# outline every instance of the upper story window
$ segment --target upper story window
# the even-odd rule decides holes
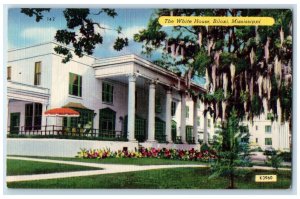
[[[34,85],[41,85],[41,62],[35,62],[35,66],[34,77]]]
[[[266,125],[265,128],[265,133],[271,133],[272,131],[271,126],[270,125]]]
[[[272,138],[265,138],[265,145],[272,145]]]
[[[189,106],[186,106],[186,118],[189,118]]]
[[[113,101],[113,96],[114,90],[114,86],[105,82],[103,82],[102,85],[102,102],[109,103],[111,103],[112,105]]]
[[[72,95],[81,97],[82,95],[82,76],[76,74],[70,73],[69,74],[69,94]]]
[[[171,115],[174,116],[175,116],[176,112],[176,102],[172,101],[171,106]]]
[[[200,126],[200,118],[201,117],[197,116],[197,126]]]
[[[256,124],[255,128],[256,132],[258,130],[258,126]]]
[[[158,96],[156,96],[155,99],[155,112],[157,113],[161,113],[162,111],[161,98]]]
[[[7,80],[11,80],[11,66],[8,66],[7,69]]]

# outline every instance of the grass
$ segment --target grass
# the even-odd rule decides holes
[[[93,163],[109,164],[113,164],[140,165],[175,165],[194,164],[207,164],[207,163],[196,161],[173,160],[167,159],[146,158],[116,158],[96,159],[89,159],[73,158],[53,157],[48,157],[28,156],[21,156],[23,157],[27,157],[45,159],[57,160],[72,161],[84,162]]]
[[[15,182],[7,183],[8,188],[84,188],[125,188],[129,189],[133,188],[144,189],[226,189],[228,186],[228,179],[221,177],[210,179],[207,178],[211,175],[209,168],[176,168],[172,169],[161,169],[145,171],[132,172],[112,174],[99,175],[83,177],[77,177],[58,179],[21,182]],[[254,180],[255,175],[261,175],[274,174],[276,171],[266,171],[256,170],[251,172],[247,177],[241,177],[236,179],[236,188],[241,189],[285,189],[290,188],[291,182],[291,171],[279,171],[278,176],[278,181],[271,183],[256,183]]]
[[[23,160],[19,160],[7,159],[7,176],[17,175],[21,175],[42,174],[52,173],[63,172],[78,171],[91,170],[102,170],[99,168],[82,166],[72,165],[53,163],[48,163],[32,161]]]

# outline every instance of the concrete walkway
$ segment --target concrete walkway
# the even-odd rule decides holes
[[[7,157],[7,159],[26,160],[40,162],[56,163],[61,164],[75,165],[91,167],[95,167],[104,170],[97,170],[69,172],[65,172],[45,174],[24,175],[12,176],[6,176],[6,182],[13,182],[26,181],[37,180],[56,179],[61,178],[76,177],[96,175],[104,174],[121,173],[127,172],[138,171],[158,169],[172,168],[201,167],[208,167],[208,165],[135,165],[113,164],[90,163],[83,162],[69,161],[56,160],[44,159],[35,158],[16,157]]]

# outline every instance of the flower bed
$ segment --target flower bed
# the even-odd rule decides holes
[[[165,149],[154,148],[141,148],[140,150],[134,151],[122,150],[124,151],[118,150],[120,151],[113,152],[108,149],[91,149],[89,150],[83,149],[79,152],[77,157],[82,158],[94,159],[117,158],[156,158],[165,159],[184,160],[207,161],[213,160],[217,158],[216,153],[215,151],[211,150],[200,151],[192,149],[190,150]]]

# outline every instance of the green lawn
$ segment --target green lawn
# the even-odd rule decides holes
[[[207,168],[175,168],[173,169],[165,169],[144,171],[123,173],[99,175],[93,176],[68,178],[47,180],[43,180],[23,182],[17,182],[7,183],[9,188],[123,188],[154,189],[225,189],[228,185],[228,180],[222,177],[212,179],[208,179],[211,171]],[[240,178],[236,179],[236,185],[238,189],[286,189],[290,187],[291,181],[291,171],[280,171],[278,175],[278,181],[274,183],[258,183],[254,182],[254,175],[270,174],[274,174],[274,171],[261,171],[255,170],[247,177]]]
[[[207,163],[196,161],[171,160],[167,159],[146,158],[117,158],[97,159],[90,159],[72,158],[52,157],[46,157],[28,156],[24,156],[22,157],[27,157],[45,159],[57,160],[74,161],[85,162],[92,163],[111,164],[119,164],[146,165],[173,165],[192,164],[207,164]]]
[[[72,165],[63,164],[51,163],[38,162],[34,161],[20,160],[7,159],[7,176],[18,175],[42,174],[48,173],[65,172],[73,171],[94,170],[102,170],[99,168],[82,166]]]

